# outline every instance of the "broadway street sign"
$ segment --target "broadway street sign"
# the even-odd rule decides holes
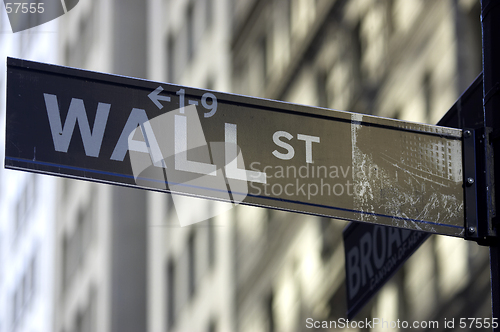
[[[392,227],[359,223],[351,223],[344,231],[345,260],[346,276],[346,291],[348,311],[347,315],[350,320],[366,303],[392,276],[425,240],[429,237],[430,233],[415,231]]]
[[[6,142],[5,167],[188,195],[312,214],[353,221],[359,221],[456,236],[464,236],[464,210],[462,162],[462,130],[407,122],[345,112],[323,109],[99,73],[9,58],[7,78]]]

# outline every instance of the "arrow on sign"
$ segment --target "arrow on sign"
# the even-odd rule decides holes
[[[158,95],[164,90],[160,85],[159,87],[149,94],[148,96],[159,109],[163,109],[163,105],[158,101],[161,100],[169,102],[171,101],[170,97],[166,96],[162,96]]]

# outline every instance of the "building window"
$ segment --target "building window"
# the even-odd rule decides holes
[[[80,222],[75,229],[72,234],[64,236],[63,241],[63,277],[64,287],[67,289],[73,276],[77,269],[80,261],[80,255],[82,242],[81,241]]]
[[[267,44],[268,40],[267,41],[267,37],[265,34],[260,38],[259,43],[259,48],[261,55],[261,64],[262,78],[262,82],[266,82],[267,78],[268,70],[268,48]]]
[[[293,28],[293,18],[294,20],[292,7],[293,5],[293,1],[286,1],[282,3],[286,6],[285,10],[286,16],[286,27],[287,37],[290,41],[290,45],[292,44]]]
[[[175,213],[175,206],[172,194],[166,194],[167,201],[166,206],[166,216],[165,214],[167,224],[170,224],[170,219],[169,217],[174,215]]]
[[[209,28],[210,28],[213,22],[214,12],[214,5],[213,0],[206,0],[205,3],[205,13],[206,27]]]
[[[393,35],[395,31],[394,12],[394,0],[387,0],[386,5],[386,21],[387,29],[389,36]]]
[[[37,176],[33,174],[27,177],[22,190],[18,196],[16,203],[15,212],[15,216],[14,220],[15,224],[15,230],[16,234],[21,233],[25,227],[30,212],[32,208],[35,203],[36,196],[37,182]]]
[[[335,248],[335,244],[339,241],[335,235],[336,231],[332,226],[333,221],[329,218],[323,217],[321,219],[321,228],[322,244],[321,255],[324,260],[329,259],[333,253]]]
[[[195,257],[196,259],[195,244],[195,234],[194,232],[189,235],[188,244],[188,279],[189,277],[188,283],[189,281],[188,288],[188,293],[190,298],[193,297],[196,291],[196,264]]]
[[[69,284],[70,268],[69,259],[69,251],[68,253],[69,247],[69,241],[67,236],[63,236],[62,243],[62,274],[62,286],[63,290],[67,289],[67,288]]]
[[[476,1],[470,11],[468,17],[468,25],[467,23],[468,30],[471,35],[470,39],[471,39],[470,43],[471,45],[470,50],[474,50],[474,55],[472,58],[471,65],[474,76],[480,73],[482,69],[482,52],[481,54],[482,46],[482,33],[480,21],[481,13],[481,3],[478,1]]]
[[[267,296],[266,301],[266,310],[268,321],[268,332],[273,332],[275,331],[275,327],[274,308],[273,310],[274,304],[274,296],[271,290],[271,293]]]
[[[395,110],[392,117],[395,119],[397,119],[401,120],[402,118],[402,113],[401,108],[400,110],[399,108]]]
[[[327,108],[329,105],[328,95],[327,82],[327,78],[328,78],[327,74],[325,70],[318,70],[317,77],[317,104],[319,107],[323,107]]]
[[[12,300],[12,326],[14,330],[14,328],[16,324],[18,312],[18,299],[17,288],[14,292]]]
[[[72,62],[71,49],[70,43],[67,43],[64,50],[64,58],[65,64],[69,66]],[[64,178],[63,180],[65,180]]]
[[[358,22],[354,29],[352,33],[354,38],[352,38],[353,42],[352,46],[353,48],[353,58],[352,56],[354,68],[358,80],[362,81],[364,78],[364,71],[362,67],[362,63],[364,47],[363,38],[361,28],[361,22]]]
[[[94,41],[94,19],[95,15],[94,10],[95,5],[91,4],[91,11],[80,20],[79,29],[79,43],[81,43],[82,60],[82,66],[88,58],[89,53],[92,45]]]
[[[82,238],[82,252],[81,254],[83,257],[90,246],[93,240],[94,236],[93,227],[94,229],[93,220],[93,213],[94,209],[95,201],[97,195],[94,189],[96,187],[92,187],[89,203],[85,207],[81,207],[78,218],[79,218],[79,227],[81,228]]]
[[[95,296],[96,296],[94,288],[91,288],[88,302],[83,311],[79,312],[76,318],[75,327],[75,332],[90,332],[95,331],[95,326],[94,328],[95,322]]]
[[[429,122],[431,121],[432,107],[432,88],[431,75],[428,71],[424,76],[422,83],[424,101],[425,113],[425,121]]]
[[[173,260],[174,259],[170,259],[167,264],[166,283],[167,284],[166,291],[167,316],[167,326],[169,331],[174,325],[175,321],[175,295],[176,297],[175,288],[175,264]]]
[[[76,67],[80,67],[83,66],[95,41],[95,31],[97,31],[94,18],[96,14],[95,4],[91,3],[90,10],[79,19],[77,38],[75,38],[73,42],[68,42],[65,51],[65,60],[68,65]]]
[[[77,214],[76,226],[72,233],[64,236],[62,245],[63,275],[63,284],[65,289],[69,284],[73,276],[81,264],[83,263],[85,255],[93,240],[93,229],[92,214],[94,207],[96,195],[93,189],[92,191],[90,201],[87,205],[80,207]]]
[[[65,289],[67,289],[70,283],[72,278],[76,271],[79,264],[80,258],[80,252],[81,240],[80,236],[79,227],[70,235],[66,235],[63,240],[63,280]]]
[[[30,298],[33,298],[35,294],[36,288],[37,265],[37,257],[36,253],[35,253],[32,258],[30,263],[29,270],[29,286]]]
[[[166,77],[168,82],[174,82],[176,81],[175,74],[175,41],[174,36],[170,35],[167,39],[167,47],[166,45],[167,51],[167,70]]]
[[[208,223],[208,263],[210,268],[213,268],[215,264],[216,254],[216,248],[215,243],[216,245],[214,220],[209,218]]]
[[[26,204],[24,192],[22,193],[16,203],[15,214],[14,223],[15,221],[15,229],[16,235],[20,233],[24,222],[26,211],[25,202]]]
[[[83,330],[83,314],[80,312],[79,311],[76,318],[75,327],[75,332],[82,332]]]
[[[214,319],[211,319],[208,326],[207,332],[215,332],[217,331],[217,327],[216,322]]]
[[[21,283],[22,283],[21,287],[23,291],[22,292],[23,296],[22,300],[22,304],[23,308],[26,308],[28,305],[29,301],[31,297],[30,284],[29,277],[27,271],[25,271],[23,275]]]
[[[279,225],[278,221],[276,217],[277,215],[275,210],[270,209],[266,209],[266,222],[267,228],[266,233],[267,239],[271,244],[273,240],[276,232],[279,226]]]
[[[19,319],[22,319],[22,317],[26,312],[26,310],[31,304],[33,302],[36,282],[36,262],[37,252],[35,251],[28,265],[24,267],[22,274],[18,280],[17,284],[16,284],[12,300],[12,329],[14,330]]]
[[[195,5],[191,4],[188,6],[187,13],[187,34],[188,60],[190,60],[193,58],[195,50],[195,36],[194,32],[195,30],[194,23],[195,25],[194,16],[194,6]]]
[[[214,80],[212,76],[211,75],[208,79],[207,77],[206,86],[205,84],[206,88],[206,89],[210,90],[214,90],[215,89],[215,85]]]
[[[242,58],[238,59],[234,66],[233,72],[235,77],[235,84],[234,88],[236,93],[249,94],[249,81],[250,77],[249,72],[249,63],[248,59]]]

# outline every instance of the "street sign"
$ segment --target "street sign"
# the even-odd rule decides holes
[[[455,236],[464,236],[464,204],[462,164],[462,130],[298,105],[93,72],[9,58],[7,77],[6,148],[5,167],[82,179],[292,211],[348,220],[380,224]]]
[[[345,257],[347,310],[348,319],[352,319],[361,309],[403,265],[406,261],[427,239],[431,233],[406,230],[366,223],[350,223],[343,232]],[[481,124],[482,98],[482,75],[479,75],[476,79],[437,124],[457,128],[466,125],[470,128],[476,128]],[[469,202],[465,199],[467,215],[472,215],[471,222],[477,222],[475,203],[476,199],[475,194]]]

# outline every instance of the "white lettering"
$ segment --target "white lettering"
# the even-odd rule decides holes
[[[271,153],[276,157],[282,160],[289,160],[293,158],[295,154],[294,148],[289,144],[280,140],[281,137],[285,137],[286,139],[290,140],[294,137],[291,134],[285,131],[278,131],[273,134],[273,140],[276,145],[287,150],[287,153],[281,153],[276,150],[275,150]]]
[[[349,299],[352,299],[358,292],[361,285],[360,280],[361,282],[361,272],[359,266],[359,250],[357,246],[354,246],[348,253],[347,258],[348,270],[347,268],[349,281],[348,283],[349,291]]]
[[[84,104],[82,99],[73,98],[71,101],[65,123],[63,128],[60,112],[56,95],[48,94],[44,93],[44,97],[53,139],[55,150],[61,152],[67,153],[77,120],[78,123],[86,155],[93,157],[98,157],[100,151],[104,133],[111,105],[104,103],[98,103],[96,115],[92,132],[91,132]]]
[[[393,244],[396,244],[396,248],[400,248],[399,247],[401,244],[400,232],[399,229],[395,228],[389,228],[388,245],[388,249],[387,258],[389,258],[392,256],[392,252]]]
[[[320,142],[320,137],[298,134],[297,137],[298,140],[302,140],[305,141],[306,151],[306,162],[309,163],[313,163],[312,156],[312,144],[313,142],[318,143]]]
[[[158,167],[165,167],[162,163],[163,158],[158,144],[144,109],[133,108],[112,154],[110,159],[112,160],[123,161],[127,151],[131,151],[149,153],[154,165]],[[135,140],[136,131],[139,127],[140,129],[144,140]]]
[[[202,163],[203,162],[189,161],[187,158],[188,143],[187,142],[187,117],[180,115],[175,115],[175,157],[175,169],[194,173],[207,175],[216,176],[216,166],[212,164]]]
[[[265,172],[252,171],[238,168],[237,161],[238,161],[237,144],[237,128],[236,124],[225,123],[225,164],[226,176],[229,178],[246,181],[262,183],[267,183],[266,174]],[[241,152],[240,154],[240,160],[241,158]]]
[[[370,260],[371,255],[372,251],[372,238],[370,233],[365,233],[360,240],[360,245],[361,257],[360,261],[361,273],[361,280],[363,287],[367,281],[366,273],[368,274],[368,278],[371,278],[373,275],[373,271]]]
[[[373,236],[373,257],[376,268],[379,269],[383,266],[385,259],[387,242],[386,241],[386,233],[385,228],[382,227],[378,225],[374,227]],[[380,235],[380,240],[379,242],[379,237],[377,235],[378,232]],[[380,251],[377,249],[380,248]]]

